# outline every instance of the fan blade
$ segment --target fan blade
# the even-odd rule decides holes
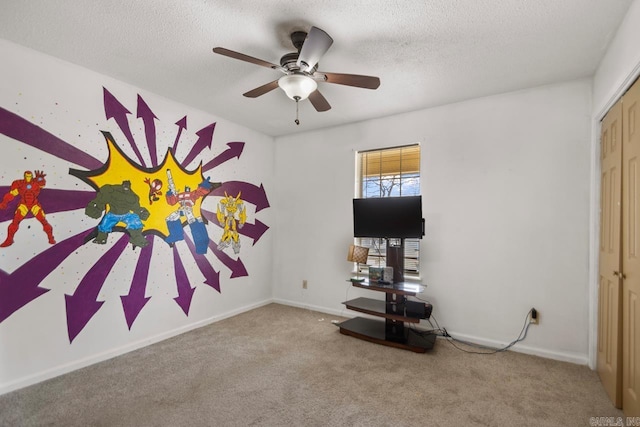
[[[276,80],[271,82],[254,89],[243,94],[243,96],[251,98],[255,98],[267,93],[278,87],[278,80]]]
[[[213,48],[213,52],[219,54],[226,56],[258,65],[269,68],[276,69],[281,68],[276,65],[266,61],[256,58],[237,52],[225,48],[219,47]]]
[[[323,95],[317,90],[316,90],[310,94],[308,99],[309,99],[311,103],[318,112],[322,112],[331,109],[330,105]]]
[[[371,89],[377,89],[380,84],[380,79],[377,77],[360,75],[348,74],[333,73],[321,72],[325,77],[325,82],[344,85],[357,87]]]
[[[310,71],[318,62],[322,56],[323,56],[333,43],[333,39],[324,31],[316,27],[311,27],[306,39],[301,49],[297,62],[298,67],[300,67],[301,71]]]

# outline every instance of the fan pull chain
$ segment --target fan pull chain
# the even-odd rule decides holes
[[[300,124],[299,117],[299,97],[295,97],[296,107],[296,117],[295,121],[296,125],[298,125]]]

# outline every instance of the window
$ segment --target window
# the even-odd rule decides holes
[[[357,163],[356,168],[356,197],[362,198],[381,197],[396,197],[420,195],[420,144],[377,150],[356,152]],[[356,244],[370,248],[367,264],[373,266],[386,266],[386,240],[379,238],[359,238]],[[419,261],[420,239],[405,239],[404,262],[405,260],[405,275],[412,276],[419,275]]]

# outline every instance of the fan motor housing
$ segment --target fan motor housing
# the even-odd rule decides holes
[[[299,52],[291,52],[282,56],[280,60],[280,65],[285,68],[289,71],[299,71],[300,67],[296,64],[299,56]],[[318,64],[316,64],[312,69],[307,72],[309,74],[313,74],[317,70]]]
[[[305,41],[307,36],[307,33],[303,31],[296,31],[292,33],[291,32],[291,37],[292,43],[299,53]]]

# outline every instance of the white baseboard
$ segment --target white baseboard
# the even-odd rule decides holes
[[[519,343],[517,343],[508,349],[511,351],[527,354],[560,361],[568,362],[581,365],[588,365],[588,354],[582,354],[556,351],[529,346]],[[449,334],[457,339],[480,345],[498,349],[506,347],[509,343],[463,334],[461,334],[447,330]]]
[[[165,340],[173,337],[211,324],[266,305],[274,302],[271,298],[263,301],[249,305],[217,315],[202,320],[185,326],[164,332],[160,334],[119,347],[62,365],[33,374],[5,384],[0,384],[0,395],[13,391],[86,367]]]
[[[353,317],[353,313],[346,309],[341,310],[337,310],[329,309],[325,307],[317,306],[311,304],[307,304],[294,301],[277,298],[273,298],[272,302],[280,304],[299,308],[306,309],[336,316],[345,317]]]

